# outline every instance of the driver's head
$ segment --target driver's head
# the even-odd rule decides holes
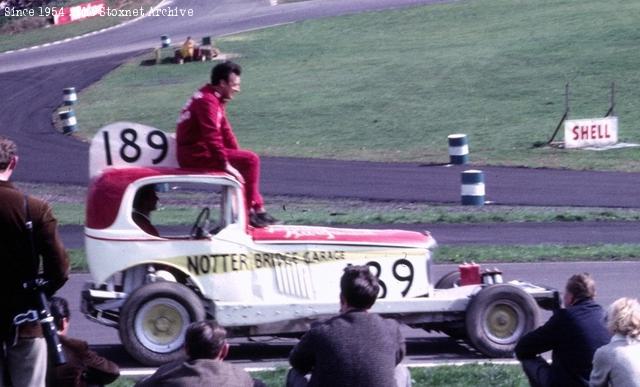
[[[225,61],[214,66],[211,73],[211,83],[220,94],[223,100],[226,101],[233,99],[234,95],[240,91],[241,75],[242,71],[241,66],[231,61]]]
[[[189,359],[223,359],[226,355],[228,351],[228,344],[226,340],[226,330],[216,322],[211,320],[206,320],[192,323],[188,327],[185,336],[185,349]]]
[[[155,185],[151,184],[141,187],[136,193],[133,203],[133,207],[134,209],[143,213],[148,213],[157,209],[158,197],[155,190]]]

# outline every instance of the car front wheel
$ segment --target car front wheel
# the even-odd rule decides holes
[[[128,352],[137,360],[146,365],[154,366],[176,360],[184,356],[183,346],[185,333],[188,323],[205,319],[205,312],[201,301],[194,292],[185,286],[177,283],[161,281],[142,286],[136,290],[128,297],[121,310],[119,332],[122,343]]]

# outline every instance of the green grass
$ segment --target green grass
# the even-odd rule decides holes
[[[381,12],[376,12],[303,22],[222,38],[216,41],[223,51],[241,54],[239,61],[244,67],[242,93],[229,106],[229,115],[242,145],[265,155],[437,163],[448,161],[446,135],[461,132],[469,135],[472,162],[479,164],[640,171],[640,149],[630,148],[604,152],[531,147],[534,143],[548,139],[564,111],[564,83],[571,82],[572,118],[598,117],[608,110],[610,82],[617,81],[616,110],[620,118],[620,141],[640,142],[637,128],[640,112],[636,107],[640,94],[639,51],[635,49],[640,33],[637,27],[640,3],[625,0],[599,1],[544,0],[533,2],[516,2],[504,0],[475,0]],[[80,129],[90,134],[104,124],[119,120],[130,120],[173,131],[179,110],[194,90],[207,81],[211,64],[140,66],[138,59],[110,75],[105,80],[82,94],[76,110]]]
[[[319,199],[271,197],[268,199],[270,213],[288,224],[331,225],[396,224],[439,223],[453,224],[517,222],[569,222],[592,221],[640,221],[640,210],[634,209],[604,208],[537,207],[488,206],[481,207],[434,205],[420,203],[386,202],[347,200],[336,201]],[[157,224],[170,225],[190,225],[194,222],[193,208],[187,206],[161,205],[160,209],[152,213],[153,222]],[[84,204],[52,202],[54,212],[61,225],[84,224]]]
[[[86,255],[84,249],[66,249],[69,256],[70,264],[72,272],[88,272],[88,265],[86,259]]]
[[[411,368],[412,385],[417,387],[422,386],[511,386],[527,386],[528,384],[524,375],[519,366],[508,365],[474,364],[475,365],[453,366],[444,366],[425,368]],[[287,369],[279,369],[275,371],[261,372],[252,373],[252,376],[261,379],[268,386],[284,386],[286,378]]]
[[[547,262],[554,261],[562,262],[571,261],[627,261],[640,259],[640,244],[614,244],[572,245],[539,244],[541,245],[517,245],[509,246],[487,245],[461,246],[441,246],[436,250],[435,263],[459,263],[473,261],[479,263],[504,263],[508,262],[523,263]]]
[[[3,13],[0,17],[0,27],[4,27],[0,32],[0,52],[24,48],[65,39],[81,35],[119,24],[132,18],[111,16],[98,16],[80,21],[64,25],[49,25],[45,22],[45,18],[36,16],[10,20]],[[146,11],[152,6],[158,3],[161,0],[107,0],[106,3],[110,8],[127,9],[136,9],[142,7]],[[78,3],[86,2],[86,0],[70,0],[66,1],[58,1],[48,5],[57,7],[74,5]],[[18,23],[22,25],[15,28],[18,29],[28,28],[30,29],[14,33],[6,31],[8,23]],[[31,29],[31,27],[44,24],[47,27]],[[36,12],[39,12],[36,7]]]
[[[519,365],[475,364],[457,366],[441,366],[426,368],[410,368],[413,386],[418,387],[428,386],[439,387],[493,386],[498,387],[525,387],[529,384]],[[281,368],[273,371],[252,372],[253,377],[261,379],[269,387],[284,386],[287,369]],[[135,380],[122,378],[109,386],[128,387],[135,385]]]
[[[434,262],[438,264],[470,262],[483,263],[525,263],[548,262],[587,261],[633,261],[640,260],[640,244],[611,244],[579,245],[563,245],[542,244],[538,245],[514,245],[510,246],[488,245],[458,246],[441,246],[435,251]],[[71,261],[72,272],[84,272],[88,271],[84,249],[68,249]]]
[[[529,385],[526,378],[519,365],[473,364],[475,365],[451,366],[446,366],[429,368],[411,369],[413,386],[428,386],[459,387],[468,386],[472,387],[479,386],[484,386],[525,387]]]

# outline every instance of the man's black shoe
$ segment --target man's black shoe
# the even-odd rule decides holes
[[[263,213],[257,213],[257,216],[262,220],[271,225],[279,224],[282,222],[266,212],[261,212]]]
[[[260,213],[251,213],[249,219],[250,225],[254,227],[261,228],[268,226],[269,225],[278,224],[282,223],[280,221],[269,214],[265,212]]]
[[[251,226],[258,228],[263,228],[269,225],[270,224],[266,222],[260,218],[257,214],[252,212],[249,217],[249,222]]]

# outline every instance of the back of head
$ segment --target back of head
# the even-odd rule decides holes
[[[147,200],[155,195],[155,184],[150,184],[142,187],[137,191],[134,197],[133,204],[133,209],[137,209],[141,208]]]
[[[241,66],[231,61],[225,61],[220,63],[213,67],[211,74],[211,85],[218,85],[222,81],[228,81],[230,76],[232,73],[240,77],[242,71]]]
[[[54,320],[57,330],[61,331],[63,328],[63,318],[69,320],[70,314],[68,303],[64,298],[53,296],[55,297],[51,297],[49,306],[52,317],[53,316]]]
[[[590,300],[594,298],[596,293],[595,288],[595,282],[589,273],[579,273],[581,274],[576,274],[569,278],[566,287],[566,291],[572,294],[575,300],[582,300],[586,299]]]
[[[185,337],[185,346],[187,354],[190,359],[216,359],[218,355],[225,344],[226,336],[226,330],[214,321],[208,320],[193,323],[188,326]]]
[[[607,319],[607,326],[612,333],[622,335],[636,339],[640,337],[640,305],[636,299],[623,297],[613,302],[609,308]]]
[[[17,147],[15,143],[11,140],[5,137],[0,136],[0,172],[6,170],[9,165],[11,161],[17,154]]]
[[[345,301],[349,306],[360,309],[369,309],[375,302],[379,292],[380,287],[377,278],[371,272],[368,266],[361,265],[359,266],[347,266],[344,270],[340,283],[341,293]]]

